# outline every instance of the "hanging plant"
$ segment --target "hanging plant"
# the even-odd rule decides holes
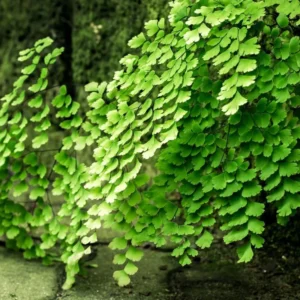
[[[123,267],[113,274],[120,286],[130,284],[130,276],[138,271],[136,263],[144,256],[139,246],[148,241],[161,248],[170,239],[176,246],[172,254],[184,265],[191,263],[191,257],[197,256],[199,250],[210,247],[213,240],[213,229],[218,227],[225,232],[224,244],[236,243],[239,262],[250,262],[254,249],[263,246],[264,214],[266,202],[276,208],[278,224],[284,225],[300,205],[299,194],[300,127],[298,118],[300,53],[298,32],[300,8],[299,1],[266,0],[258,2],[250,0],[237,1],[175,0],[170,3],[171,8],[168,23],[164,19],[150,21],[145,24],[145,31],[132,39],[128,44],[134,51],[120,60],[123,69],[117,72],[110,83],[91,83],[86,86],[89,109],[84,120],[78,115],[79,104],[71,99],[64,86],[51,103],[66,135],[55,157],[53,182],[50,186],[46,168],[41,165],[35,151],[23,158],[29,123],[34,122],[37,135],[29,144],[34,150],[48,144],[47,132],[51,126],[51,120],[45,121],[50,109],[43,101],[41,92],[47,88],[45,71],[63,49],[55,49],[44,57],[44,63],[37,84],[25,89],[23,84],[31,74],[36,72],[41,48],[50,43],[49,39],[38,41],[34,48],[22,52],[20,60],[34,59],[14,86],[14,91],[5,97],[0,113],[1,175],[0,231],[31,255],[48,257],[44,251],[60,244],[61,259],[66,265],[67,278],[64,288],[70,288],[79,269],[79,263],[82,257],[90,252],[89,245],[97,241],[96,230],[102,226],[119,231],[121,235],[110,242],[110,248],[118,251],[113,262]],[[158,153],[157,167],[160,173],[149,188],[149,177],[141,170],[143,162]],[[33,213],[8,196],[11,188],[17,196],[30,191],[29,198],[37,204]],[[45,196],[51,191],[55,195],[62,195],[65,201],[56,215],[51,210]],[[77,156],[88,147],[94,148],[93,163],[88,166],[78,162]],[[31,227],[43,227],[42,243],[34,244],[30,236]],[[29,105],[31,114],[39,110],[29,121],[20,110],[11,114],[14,105]],[[37,96],[27,98],[27,91]]]

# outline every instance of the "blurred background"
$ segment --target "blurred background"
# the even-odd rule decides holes
[[[11,90],[12,82],[18,77],[21,66],[17,60],[18,52],[31,46],[36,40],[49,36],[54,39],[57,47],[65,47],[65,52],[60,62],[54,65],[57,69],[50,82],[60,84],[67,84],[71,95],[78,99],[85,84],[91,81],[102,81],[111,79],[114,72],[120,68],[119,59],[128,53],[127,41],[142,30],[145,21],[162,17],[168,15],[168,0],[62,0],[0,0],[0,96],[4,95]]]
[[[53,65],[49,74],[49,89],[44,94],[46,101],[51,102],[54,96],[58,93],[59,85],[67,85],[69,94],[82,105],[79,114],[83,115],[87,106],[84,86],[88,83],[94,81],[99,82],[111,80],[115,71],[120,69],[119,59],[130,52],[128,41],[143,30],[145,21],[166,17],[169,10],[168,0],[112,0],[108,1],[102,0],[0,0],[0,98],[11,91],[13,83],[20,76],[20,72],[24,65],[17,60],[19,51],[33,46],[36,41],[48,36],[54,40],[55,47],[64,47],[65,51],[57,62]],[[48,131],[49,140],[48,148],[55,149],[60,147],[62,138],[68,133],[57,126],[53,126]],[[88,164],[93,161],[92,154],[93,147],[79,153],[78,159]],[[51,169],[53,163],[53,152],[45,152],[42,157],[45,164]],[[143,167],[153,176],[154,162],[150,159]],[[58,125],[55,111],[50,111],[51,123]],[[54,206],[58,208],[64,200],[59,197],[52,200]],[[19,200],[23,203],[27,203],[26,196]],[[27,140],[27,146],[31,148],[31,139]],[[28,136],[32,136],[31,130]]]

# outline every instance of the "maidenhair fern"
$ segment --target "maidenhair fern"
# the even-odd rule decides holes
[[[88,194],[80,185],[86,176],[86,170],[84,165],[78,163],[72,144],[76,142],[75,149],[80,143],[80,131],[82,120],[78,114],[79,106],[67,93],[66,86],[56,87],[58,94],[52,99],[46,97],[47,91],[54,88],[48,86],[48,73],[54,70],[52,66],[63,51],[62,47],[49,50],[53,42],[49,37],[35,43],[34,47],[20,52],[19,61],[28,63],[22,70],[22,76],[15,82],[13,91],[2,99],[0,114],[0,124],[2,128],[0,136],[1,149],[0,176],[1,183],[0,187],[0,214],[1,218],[0,229],[1,235],[6,235],[8,246],[24,250],[24,258],[43,258],[44,262],[48,263],[57,258],[55,247],[59,241],[62,252],[61,258],[67,265],[68,278],[72,278],[79,271],[78,264],[73,266],[72,257],[76,256],[76,262],[84,253],[88,253],[90,249],[84,249],[81,243],[82,227],[83,220],[87,218],[86,212],[80,208],[85,204],[84,200]],[[51,139],[52,133],[57,131],[56,122],[65,131],[66,135],[62,140],[60,145],[56,145],[57,150],[53,148],[55,141]],[[52,203],[53,196],[62,194],[65,202],[59,210],[55,210]],[[32,236],[38,232],[42,233],[40,242],[34,242]],[[46,165],[44,153],[53,158],[50,164]],[[80,203],[76,203],[76,196],[80,192]]]
[[[120,286],[127,285],[138,269],[136,263],[144,256],[139,246],[148,241],[161,248],[170,239],[176,246],[172,254],[184,265],[191,263],[191,257],[198,256],[198,250],[210,247],[213,240],[213,228],[218,227],[225,232],[224,239],[225,244],[236,243],[239,262],[248,262],[253,258],[253,249],[263,247],[264,215],[266,202],[276,207],[278,224],[284,224],[300,205],[299,192],[300,129],[298,116],[300,55],[298,30],[300,9],[299,1],[267,0],[263,1],[243,0],[175,0],[170,3],[169,23],[163,19],[146,22],[144,31],[129,42],[133,52],[120,61],[123,67],[110,83],[91,83],[86,86],[89,108],[84,119],[79,116],[79,104],[68,95],[66,87],[62,86],[52,100],[43,98],[44,92],[48,87],[47,75],[56,59],[64,49],[54,49],[44,56],[42,51],[53,43],[49,38],[37,42],[34,47],[20,53],[19,61],[32,61],[22,71],[22,76],[15,82],[13,92],[4,97],[0,113],[0,124],[3,128],[0,134],[1,159],[0,163],[1,197],[0,213],[1,217],[0,232],[7,237],[9,244],[24,250],[25,257],[43,257],[46,261],[55,255],[54,247],[59,244],[61,259],[66,265],[67,278],[64,288],[71,287],[78,272],[81,258],[90,252],[90,245],[97,241],[96,231],[102,226],[119,231],[120,235],[109,244],[111,248],[118,251],[113,262],[123,267],[113,274]],[[55,120],[64,132],[64,137],[54,153],[53,166],[46,166],[41,161],[41,152],[50,150],[49,132],[56,130]],[[152,185],[142,168],[143,161],[153,157],[158,151],[158,174]],[[78,157],[87,147],[93,147],[93,161],[90,166],[78,161]],[[11,189],[15,198],[25,193],[34,205],[33,210],[10,196]],[[65,201],[58,210],[51,209],[51,195],[61,195]],[[34,242],[30,234],[39,227],[42,232],[41,242]]]

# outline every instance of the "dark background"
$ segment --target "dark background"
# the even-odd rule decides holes
[[[162,17],[168,15],[168,0],[112,0],[108,1],[102,0],[0,0],[0,97],[11,90],[11,84],[18,77],[21,66],[17,59],[19,51],[32,46],[35,41],[49,35],[58,47],[65,47],[65,52],[60,62],[55,65],[56,70],[51,82],[73,86],[73,90],[69,91],[78,99],[84,85],[89,82],[94,81],[100,82],[111,79],[114,71],[120,68],[119,61],[129,50],[127,44],[128,40],[142,30],[145,21]]]

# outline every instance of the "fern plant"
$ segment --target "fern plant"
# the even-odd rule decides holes
[[[48,86],[48,73],[54,70],[52,66],[63,51],[63,48],[52,48],[52,39],[46,38],[36,42],[34,47],[20,52],[19,61],[28,64],[22,69],[20,78],[15,81],[13,91],[1,99],[0,122],[1,129],[0,140],[1,145],[0,178],[1,182],[0,189],[1,200],[0,209],[1,221],[0,228],[1,236],[5,235],[8,247],[18,248],[24,251],[24,257],[28,259],[41,258],[47,264],[61,256],[61,260],[66,263],[67,278],[72,278],[79,272],[79,265],[72,265],[72,257],[90,253],[90,248],[84,249],[81,242],[82,224],[87,217],[87,213],[83,210],[84,200],[88,194],[80,185],[86,175],[85,166],[79,163],[76,156],[76,151],[80,144],[80,131],[83,119],[79,115],[80,105],[68,95],[66,86],[54,87]],[[52,137],[57,130],[57,125],[65,132],[59,146]],[[62,195],[64,199],[63,205],[57,209],[52,204],[53,196]],[[48,90],[56,90],[52,100],[46,96]],[[45,154],[53,158],[51,162],[47,162]],[[79,192],[81,201],[76,203],[76,196]],[[59,243],[61,254],[57,254],[56,247]],[[40,240],[33,239],[36,234],[40,234]]]
[[[266,202],[276,208],[278,223],[284,225],[300,205],[298,197],[300,189],[299,172],[300,149],[298,141],[300,134],[298,114],[299,98],[299,76],[300,60],[298,31],[300,8],[299,1],[265,0],[261,1],[245,0],[176,0],[169,3],[171,7],[168,23],[164,19],[150,21],[145,24],[145,31],[132,39],[128,45],[135,50],[120,61],[123,66],[110,83],[91,83],[86,86],[89,109],[84,120],[78,115],[79,104],[69,97],[65,87],[61,87],[60,92],[51,102],[57,118],[61,118],[60,127],[67,131],[61,146],[57,151],[53,171],[56,175],[50,188],[46,167],[41,166],[35,150],[25,155],[23,143],[30,127],[26,118],[21,111],[11,113],[14,103],[23,104],[27,90],[38,95],[27,103],[30,107],[43,109],[30,121],[39,123],[34,128],[40,134],[28,144],[36,150],[48,142],[46,133],[51,127],[51,120],[44,121],[50,110],[43,100],[41,93],[47,86],[44,67],[36,84],[25,89],[22,84],[36,68],[39,58],[33,58],[32,64],[25,68],[12,93],[4,98],[0,122],[4,128],[0,137],[3,156],[1,163],[1,231],[21,249],[26,249],[26,256],[47,256],[44,251],[60,245],[61,259],[66,265],[67,280],[63,288],[70,288],[78,271],[81,258],[90,252],[89,245],[97,241],[96,230],[102,226],[121,232],[110,244],[111,249],[118,250],[113,262],[123,267],[113,274],[120,286],[127,285],[138,269],[136,263],[144,256],[139,246],[148,241],[161,248],[170,239],[176,246],[172,254],[184,265],[191,263],[191,257],[198,255],[198,251],[211,246],[213,239],[212,229],[218,226],[225,232],[224,240],[225,244],[236,243],[239,262],[249,262],[253,256],[253,249],[263,247],[264,214]],[[14,184],[15,197],[30,190],[29,197],[37,203],[33,215],[23,206],[9,199],[9,192]],[[142,162],[154,156],[159,148],[157,167],[160,172],[152,184],[142,168]],[[57,213],[52,213],[46,196],[50,190],[55,195],[62,195],[65,201]],[[21,53],[21,60],[31,59],[45,45],[51,44],[50,39],[38,41],[34,48]],[[88,147],[94,148],[93,163],[89,166],[79,162],[78,155]],[[30,229],[43,226],[42,243],[34,244],[30,237]],[[54,61],[63,49],[55,49],[43,59],[46,66]]]

